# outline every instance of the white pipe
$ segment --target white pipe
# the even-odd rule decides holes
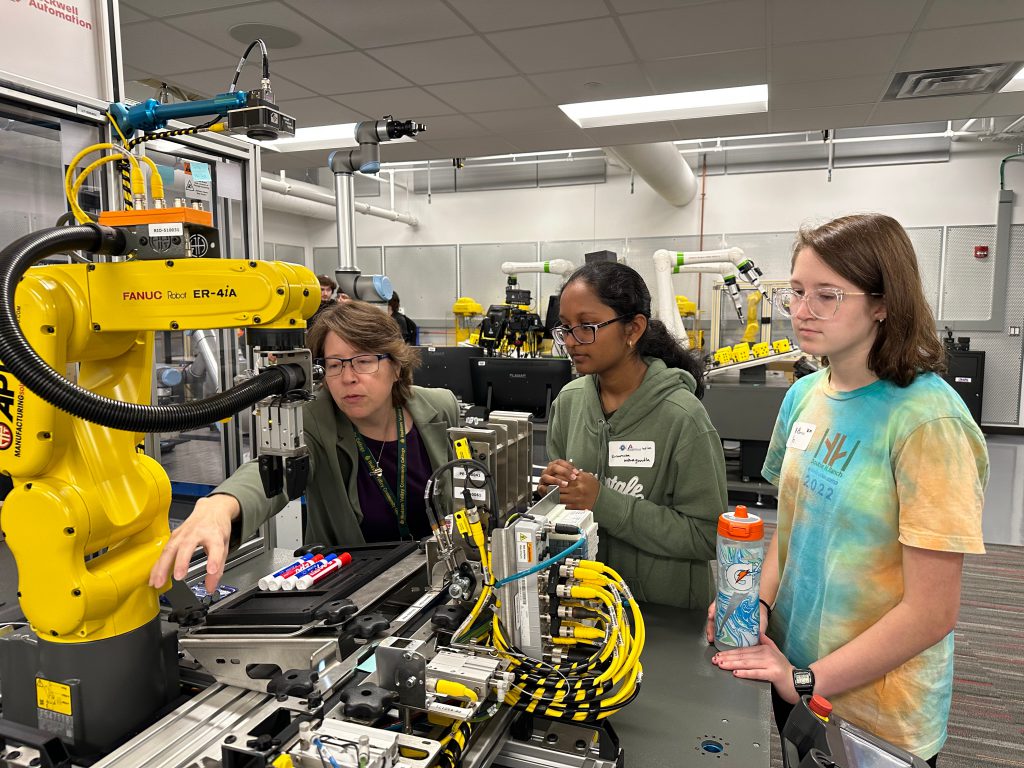
[[[354,203],[354,207],[357,212],[406,224],[413,227],[418,226],[419,222],[418,218],[411,214],[381,208],[357,201]]]
[[[572,274],[576,267],[572,262],[564,259],[557,259],[543,262],[503,262],[500,270],[507,275],[523,273],[546,273],[557,274],[565,278]]]
[[[316,185],[294,180],[284,180],[270,176],[262,175],[261,185],[263,189],[287,198],[296,198],[330,207],[325,216],[312,206],[292,206],[287,212],[297,212],[300,207],[308,212],[300,214],[323,219],[335,219],[336,197],[325,189]],[[357,212],[406,224],[413,227],[418,226],[420,220],[414,215],[381,208],[356,201],[354,207]],[[279,199],[273,199],[272,209],[286,211],[285,204]],[[264,195],[265,201],[271,197]]]
[[[697,194],[697,180],[692,170],[682,157],[677,147],[669,141],[650,144],[624,145],[615,147],[606,147],[604,151],[634,171],[656,192],[674,206],[681,207],[691,202]]]
[[[285,213],[323,220],[335,221],[335,207],[313,201],[279,193],[272,190],[263,190],[262,195],[262,204],[265,209],[279,211]]]
[[[1012,132],[1012,129],[1022,122],[1024,122],[1024,115],[1011,123],[1000,131],[1001,134],[1007,134]]]

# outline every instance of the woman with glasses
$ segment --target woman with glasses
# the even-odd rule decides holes
[[[794,383],[782,404],[762,474],[779,487],[778,528],[766,555],[760,581],[763,633],[760,646],[717,653],[712,662],[738,676],[771,681],[780,729],[799,695],[818,693],[828,698],[842,717],[929,761],[932,766],[944,742],[952,687],[953,631],[958,615],[964,553],[983,553],[981,518],[988,463],[985,439],[961,399],[941,377],[945,358],[924,293],[912,244],[902,226],[887,215],[871,214],[844,217],[799,234],[791,264],[791,288],[777,292],[774,305],[791,320],[801,349],[825,359],[827,367]],[[712,639],[713,604],[709,614],[708,641]]]
[[[637,599],[667,605],[704,608],[712,595],[709,559],[714,557],[717,519],[727,507],[723,449],[719,437],[698,398],[703,392],[701,364],[670,335],[663,323],[651,318],[651,295],[640,274],[624,264],[601,261],[575,270],[561,290],[559,302],[559,325],[551,330],[556,341],[563,343],[581,377],[563,388],[552,406],[548,432],[548,465],[541,476],[540,493],[558,486],[561,501],[572,509],[590,509],[600,527],[600,558],[622,574]]]
[[[307,344],[325,371],[324,385],[303,410],[303,427],[310,458],[309,482],[305,493],[308,510],[305,540],[310,543],[356,545],[368,542],[419,539],[430,534],[423,492],[432,470],[449,460],[447,428],[459,425],[457,402],[450,390],[413,387],[412,374],[419,353],[405,344],[397,325],[384,311],[364,302],[348,301],[325,310],[307,336]],[[256,460],[242,466],[209,496],[200,500],[187,520],[176,530],[151,573],[150,584],[162,585],[172,565],[175,578],[184,578],[193,550],[200,545],[208,552],[207,589],[212,592],[219,580],[229,547],[243,541],[287,503],[284,493],[270,500],[265,497]]]

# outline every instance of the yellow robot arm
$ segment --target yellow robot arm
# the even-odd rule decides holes
[[[158,425],[145,423],[148,413],[173,418],[167,406],[150,407],[154,330],[252,326],[301,329],[319,303],[318,285],[312,272],[293,264],[211,259],[187,259],[45,266],[29,269],[17,285],[12,308],[30,352],[19,347],[8,324],[4,322],[2,353],[0,409],[0,468],[16,482],[3,507],[2,524],[18,567],[22,608],[37,634],[53,643],[96,640],[124,634],[150,621],[158,612],[157,592],[147,586],[149,570],[168,538],[169,482],[162,466],[137,450],[144,431],[162,431]],[[71,390],[88,400],[94,421],[74,415],[53,402]],[[78,363],[78,386],[62,380],[59,373]],[[208,411],[189,417],[206,423],[216,420]],[[22,373],[36,377],[30,382],[12,370],[16,358]],[[25,361],[33,353],[43,367]]]
[[[757,291],[748,291],[747,296],[746,327],[741,341],[750,344],[754,344],[758,336],[760,325],[758,312],[758,308],[762,300],[762,294]]]

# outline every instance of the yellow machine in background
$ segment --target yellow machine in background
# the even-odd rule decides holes
[[[483,307],[474,299],[467,297],[460,297],[454,302],[452,310],[455,317],[455,343],[469,342],[474,344],[478,343],[479,335],[479,320],[484,314]]]
[[[697,317],[697,304],[684,295],[676,295],[675,298],[677,307],[680,317],[684,319]],[[689,342],[690,349],[703,349],[704,341],[704,332],[702,329],[688,330],[686,332]]]

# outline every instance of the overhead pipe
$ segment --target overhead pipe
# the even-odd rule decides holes
[[[650,187],[672,205],[682,207],[691,202],[697,194],[697,180],[692,170],[682,157],[678,148],[670,141],[651,144],[625,145],[614,147],[605,147],[604,151],[639,175]]]
[[[264,196],[264,204],[273,209],[323,219],[334,219],[336,215],[335,195],[316,185],[294,180],[286,180],[264,175],[261,178],[261,188],[274,194]],[[417,216],[383,208],[356,201],[354,205],[356,212],[405,224],[415,227],[420,223]],[[295,198],[291,203],[303,201],[319,204],[315,206],[289,204],[289,198]]]

